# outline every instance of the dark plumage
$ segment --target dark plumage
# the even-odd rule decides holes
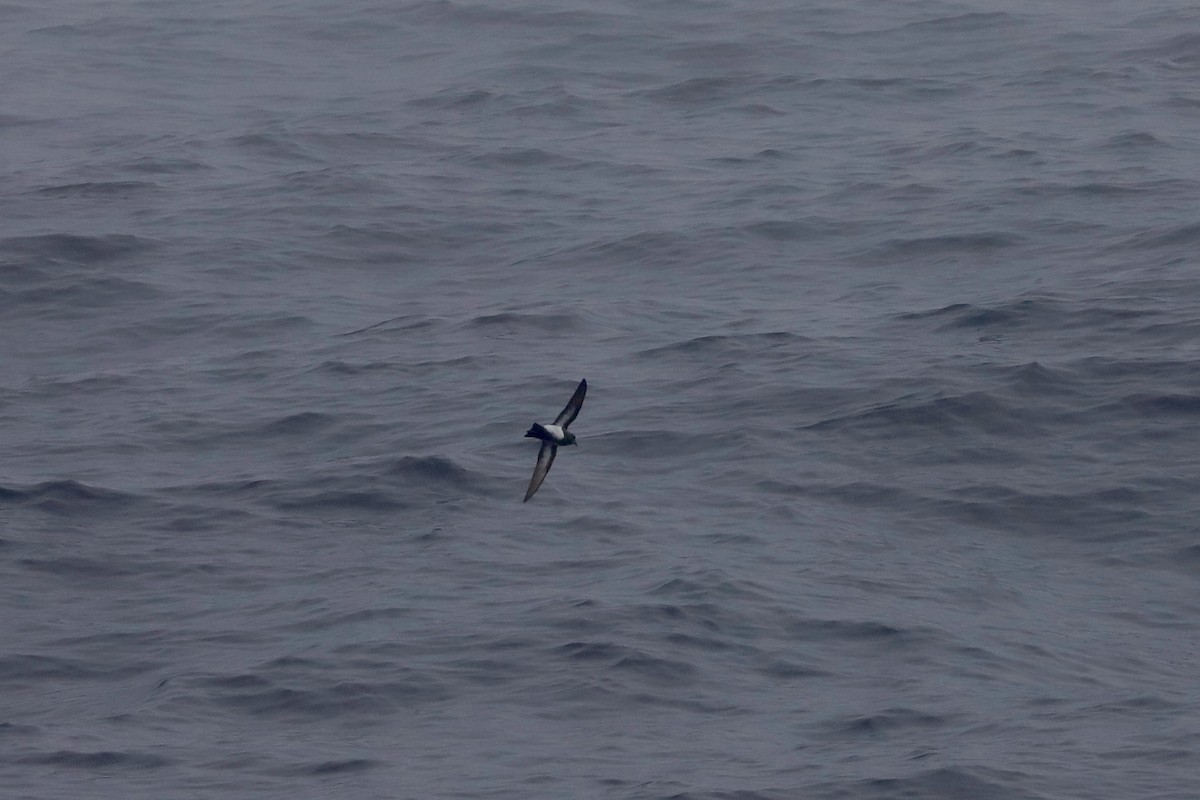
[[[566,429],[577,416],[587,391],[586,379],[581,381],[570,400],[551,425],[534,423],[524,436],[538,439],[542,442],[535,467],[523,502],[529,500],[539,488],[546,476],[557,454],[558,446],[576,444],[576,437]]]

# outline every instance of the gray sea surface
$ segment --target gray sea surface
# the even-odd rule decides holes
[[[0,3],[0,776],[5,800],[395,798],[1195,800],[1200,784],[1200,8],[1189,2],[910,0],[426,0],[399,3],[356,0],[6,0]],[[537,496],[521,503],[538,447],[523,431],[553,418],[582,377],[591,387],[573,433]]]

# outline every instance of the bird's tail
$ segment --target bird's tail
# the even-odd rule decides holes
[[[553,436],[550,435],[540,423],[534,423],[524,436],[529,437],[536,438],[543,441],[552,442],[556,441]]]

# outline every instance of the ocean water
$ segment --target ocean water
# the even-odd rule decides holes
[[[1200,796],[1200,204],[1200,12],[1193,3],[687,0],[434,0],[411,2],[108,0],[0,3],[0,45],[6,72],[0,118],[0,782],[10,799],[525,798],[1188,800]],[[537,448],[522,432],[557,413],[581,377],[591,385],[574,433],[536,498],[521,503]]]

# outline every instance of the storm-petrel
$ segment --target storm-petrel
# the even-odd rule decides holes
[[[539,488],[546,476],[555,458],[559,445],[576,445],[576,437],[566,430],[578,414],[587,390],[587,381],[582,379],[570,400],[551,425],[543,425],[535,422],[524,436],[539,439],[541,443],[535,468],[523,502],[528,501]]]

